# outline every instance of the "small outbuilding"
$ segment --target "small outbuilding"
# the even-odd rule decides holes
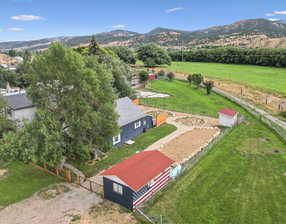
[[[153,73],[149,73],[148,76],[148,80],[152,81],[150,80],[156,80],[157,79],[157,75]]]
[[[172,169],[171,167],[174,161],[159,151],[145,151],[134,155],[120,163],[105,171],[101,175],[103,178],[104,198],[117,203],[131,210],[136,208],[158,191],[165,185],[171,177],[170,176]]]
[[[234,110],[227,108],[220,110],[219,113],[219,125],[226,127],[231,127],[235,125],[237,123],[238,119],[238,112]]]
[[[113,145],[115,146],[119,146],[130,140],[143,133],[147,130],[151,128],[153,128],[153,119],[151,115],[146,114],[140,109],[138,105],[134,104],[128,97],[123,97],[125,98],[121,98],[116,101],[116,111],[119,116],[118,122],[118,126],[119,126],[121,131],[120,131],[119,135],[113,137]]]

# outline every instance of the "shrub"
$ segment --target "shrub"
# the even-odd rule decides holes
[[[169,81],[173,81],[173,80],[175,76],[176,75],[172,72],[169,72],[167,75],[167,77]]]
[[[139,72],[140,82],[143,82],[141,83],[148,81],[148,72],[144,70],[143,70]]]
[[[165,76],[165,71],[164,70],[160,70],[158,73],[158,76],[161,77]]]

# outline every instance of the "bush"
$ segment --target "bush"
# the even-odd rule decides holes
[[[140,82],[142,83],[148,81],[148,72],[144,70],[143,70],[139,72]]]
[[[167,75],[167,77],[169,81],[173,81],[173,80],[175,76],[176,75],[172,72],[169,72]]]
[[[212,89],[214,86],[214,82],[212,81],[206,81],[205,83],[204,81],[205,88],[206,86],[207,95],[209,95],[210,94]]]
[[[160,70],[158,73],[158,76],[161,77],[165,76],[165,71],[164,70]]]

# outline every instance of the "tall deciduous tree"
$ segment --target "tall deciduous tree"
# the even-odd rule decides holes
[[[144,64],[149,67],[153,67],[157,65],[163,65],[165,64],[170,65],[171,63],[171,59],[166,50],[156,45],[152,44],[148,44],[140,47],[137,51],[138,59],[142,61],[143,61]]]
[[[136,63],[136,59],[134,51],[127,47],[121,46],[117,46],[119,47],[111,47],[110,49],[115,52],[118,57],[123,61],[128,64],[134,64]]]
[[[33,59],[32,66],[33,71],[32,75],[31,84],[28,93],[38,109],[35,119],[21,131],[18,145],[22,147],[10,147],[18,152],[13,154],[25,162],[34,161],[46,162],[53,165],[59,164],[63,157],[74,158],[80,160],[87,160],[92,158],[92,153],[96,150],[107,150],[112,146],[111,138],[118,133],[117,118],[115,111],[115,96],[112,87],[112,77],[111,72],[98,62],[98,58],[94,56],[86,58],[72,50],[67,48],[60,44],[56,43],[51,45],[49,49]]]
[[[119,97],[126,97],[126,96],[130,97],[133,95],[133,91],[131,85],[132,72],[130,67],[122,61],[116,57],[114,57],[108,54],[103,55],[99,56],[99,60],[101,64],[105,66],[105,68],[111,72],[113,79],[112,84],[114,91],[118,96]]]

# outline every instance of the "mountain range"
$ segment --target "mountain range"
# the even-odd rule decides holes
[[[116,30],[109,32],[98,33],[95,36],[99,44],[106,46],[128,46],[135,47],[142,44],[149,43],[154,43],[170,49],[189,48],[215,47],[218,46],[255,47],[271,47],[275,48],[280,47],[286,47],[286,21],[272,21],[265,19],[250,19],[236,22],[232,24],[220,26],[216,26],[205,29],[194,31],[188,31],[164,28],[160,27],[154,29],[149,32],[144,34],[123,30]],[[0,50],[7,50],[11,49],[24,50],[41,50],[45,49],[53,42],[58,41],[62,42],[71,47],[86,45],[89,43],[91,36],[73,36],[69,37],[58,37],[27,41],[20,41],[0,42]]]

